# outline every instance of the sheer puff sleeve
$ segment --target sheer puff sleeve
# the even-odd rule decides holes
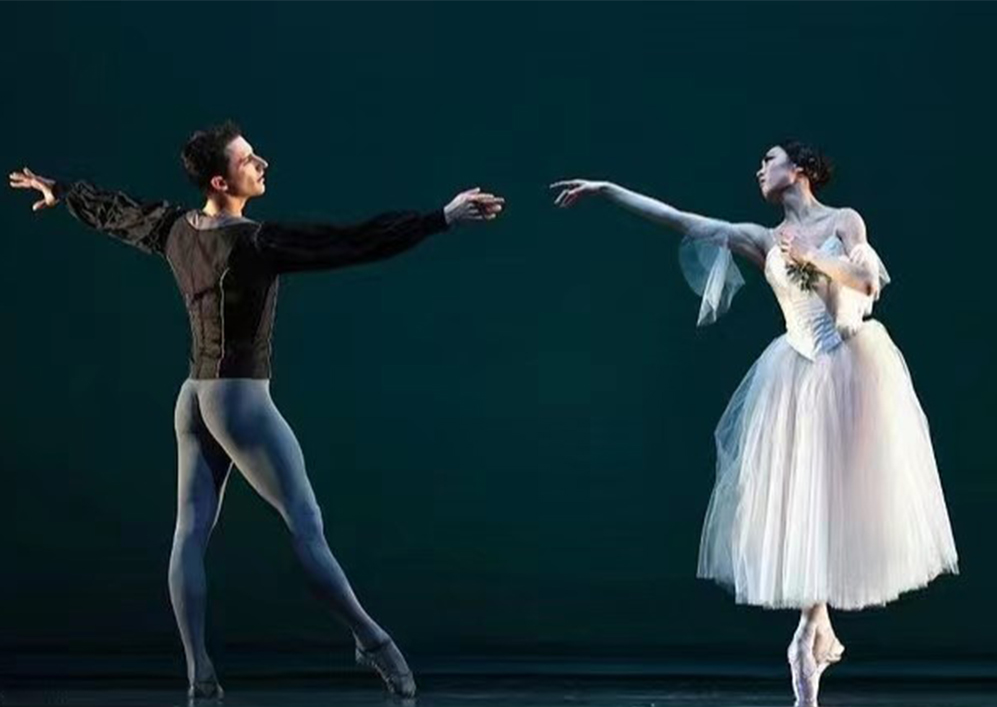
[[[694,292],[701,297],[697,326],[712,324],[729,309],[733,297],[744,283],[744,279],[732,256],[727,236],[722,234],[693,237],[689,236],[684,237],[679,247],[679,263],[685,279]]]

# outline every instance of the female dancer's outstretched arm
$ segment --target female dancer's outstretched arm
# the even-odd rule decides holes
[[[765,254],[774,244],[770,229],[754,223],[733,223],[680,210],[663,202],[620,186],[611,182],[573,179],[552,183],[551,188],[562,190],[555,201],[556,206],[569,207],[581,197],[587,195],[600,195],[636,214],[672,229],[686,237],[695,238],[722,237],[733,251],[745,257],[760,267],[764,265]]]

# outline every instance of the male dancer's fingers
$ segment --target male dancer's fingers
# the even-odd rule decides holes
[[[21,189],[29,189],[33,186],[28,182],[21,180],[14,180],[12,179],[9,183],[12,188]]]
[[[470,218],[475,221],[494,220],[498,214],[497,210],[477,209],[471,212]]]
[[[37,211],[47,206],[47,200],[43,199],[33,204],[32,209],[33,211]]]
[[[481,206],[487,206],[504,204],[505,200],[501,198],[489,195],[488,197],[472,197],[471,202],[476,205]]]

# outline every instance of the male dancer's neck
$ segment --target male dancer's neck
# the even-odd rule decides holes
[[[208,197],[202,212],[209,216],[221,216],[225,215],[240,218],[243,216],[243,212],[247,199],[218,194],[213,194]]]

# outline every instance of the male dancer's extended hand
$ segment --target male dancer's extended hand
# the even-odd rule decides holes
[[[9,186],[16,189],[34,189],[40,192],[44,198],[33,204],[32,209],[34,211],[55,206],[59,202],[54,192],[56,181],[34,174],[29,168],[25,167],[20,171],[11,172],[9,176]]]
[[[444,213],[448,225],[471,221],[493,220],[502,210],[505,200],[490,193],[482,193],[479,187],[474,188],[460,193],[444,207]]]

